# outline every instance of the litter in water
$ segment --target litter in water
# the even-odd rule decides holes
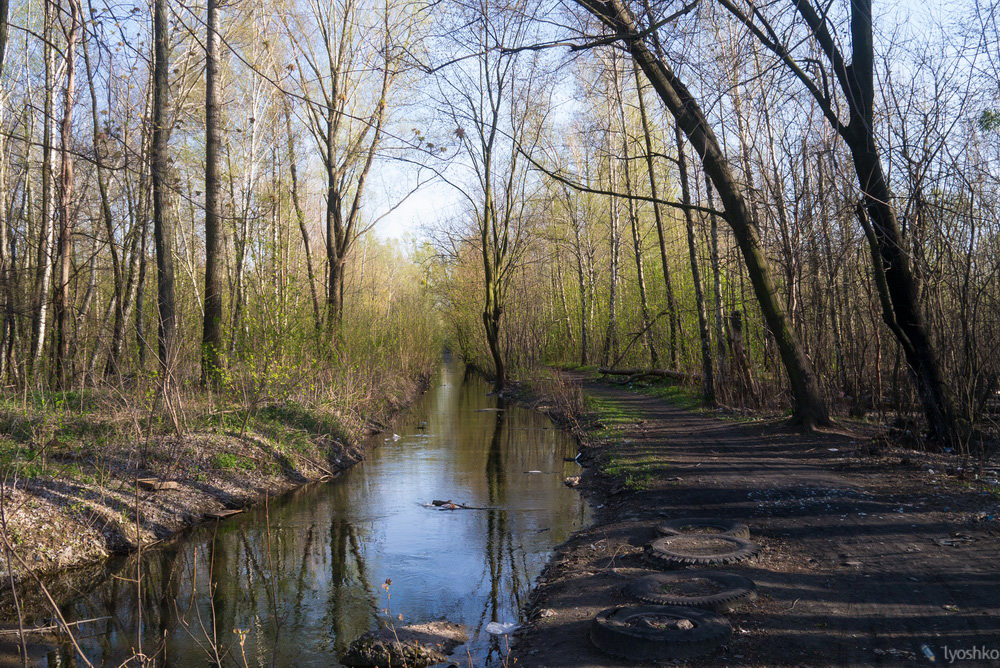
[[[502,623],[493,621],[487,624],[485,628],[486,632],[493,635],[504,635],[509,634],[518,629],[520,625],[516,623]]]

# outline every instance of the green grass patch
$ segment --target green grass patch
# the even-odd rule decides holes
[[[241,470],[246,471],[254,471],[257,467],[255,462],[248,458],[230,453],[217,453],[212,458],[212,464],[217,469],[231,471]]]
[[[90,412],[98,409],[107,392],[101,392],[91,389],[81,389],[79,390],[57,391],[32,391],[25,394],[9,395],[0,400],[0,408],[7,410],[71,410],[75,412]]]
[[[291,428],[302,430],[311,434],[322,435],[328,435],[344,440],[348,437],[346,431],[339,421],[334,415],[320,410],[308,408],[301,404],[294,402],[266,406],[260,409],[257,416],[261,421],[279,422]]]
[[[625,488],[632,491],[642,491],[648,489],[650,484],[656,477],[659,470],[664,469],[668,466],[660,458],[653,456],[639,456],[633,457],[619,453],[611,456],[601,469],[603,473],[610,476],[623,478]]]
[[[698,411],[704,408],[702,397],[700,393],[689,388],[670,382],[639,383],[630,388],[634,391],[657,398],[683,409],[693,411]]]
[[[593,374],[597,372],[599,368],[597,365],[583,365],[573,362],[557,362],[546,365],[559,370],[583,372],[584,373]]]
[[[588,431],[591,436],[600,439],[612,438],[621,431],[624,425],[632,423],[638,418],[637,413],[627,409],[619,403],[608,399],[596,397],[592,395],[586,395],[584,399],[584,405],[589,426]]]
[[[705,405],[700,391],[690,387],[676,384],[668,379],[663,381],[649,381],[637,382],[628,386],[630,391],[654,397],[681,409],[693,412],[707,414],[717,419],[728,421],[744,423],[756,421],[759,416],[726,410],[720,411],[710,406]],[[786,415],[792,415],[790,409]]]
[[[348,440],[347,432],[334,415],[292,401],[284,403],[264,406],[252,412],[248,418],[245,410],[222,411],[206,416],[201,427],[233,433],[242,432],[246,420],[246,432],[258,434],[276,444],[280,450],[306,454],[313,449],[312,438],[316,436],[330,436],[339,440]]]

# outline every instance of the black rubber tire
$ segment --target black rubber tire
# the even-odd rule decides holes
[[[727,642],[732,634],[731,624],[725,618],[713,612],[686,607],[664,606],[623,606],[604,610],[597,615],[591,624],[590,637],[592,643],[603,652],[621,658],[634,661],[653,662],[692,658],[709,653]],[[644,617],[668,617],[687,620],[695,626],[690,629],[666,629],[633,625],[628,622]]]
[[[718,612],[728,612],[757,598],[756,585],[750,580],[739,575],[717,571],[701,570],[683,570],[666,573],[659,573],[631,580],[623,589],[626,595],[648,603],[659,605],[695,607]],[[682,585],[686,582],[693,582],[700,580],[709,580],[722,590],[713,594],[703,595],[686,595],[681,592],[671,593],[663,590],[665,585]]]
[[[749,527],[741,521],[716,518],[679,518],[662,522],[656,526],[656,530],[661,536],[684,535],[695,533],[708,533],[714,535],[726,535],[749,539],[750,535]]]
[[[648,561],[661,568],[673,569],[691,566],[716,566],[740,562],[754,557],[759,551],[759,546],[749,540],[732,536],[712,534],[685,534],[659,538],[646,547],[645,554]]]

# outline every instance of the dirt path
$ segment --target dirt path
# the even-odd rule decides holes
[[[656,518],[714,516],[741,519],[750,525],[753,539],[765,547],[761,558],[726,569],[756,581],[761,597],[729,617],[735,632],[726,650],[689,663],[702,666],[852,666],[929,664],[919,648],[926,642],[940,663],[947,664],[945,650],[1000,649],[1000,525],[995,518],[1000,497],[962,488],[942,474],[944,458],[891,450],[874,456],[859,449],[860,440],[841,435],[804,436],[773,422],[739,423],[688,412],[651,397],[604,384],[586,382],[586,393],[608,404],[623,416],[606,443],[585,447],[584,489],[598,509],[600,524],[574,537],[554,556],[534,597],[534,620],[519,633],[514,650],[518,665],[533,667],[636,665],[610,658],[594,649],[587,639],[590,621],[599,610],[629,601],[620,592],[626,577],[642,574],[641,548],[655,537]],[[627,488],[597,471],[612,459],[652,477],[641,491]],[[996,662],[967,660],[956,665],[1000,665]]]

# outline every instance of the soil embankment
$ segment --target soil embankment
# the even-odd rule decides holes
[[[586,380],[585,392],[602,410],[602,422],[590,430],[580,457],[588,468],[581,486],[597,510],[599,522],[565,543],[553,557],[534,595],[530,622],[518,634],[513,652],[519,666],[580,668],[636,665],[601,654],[588,641],[590,622],[601,609],[630,602],[621,592],[626,579],[649,571],[641,549],[654,538],[656,520],[666,517],[723,517],[745,521],[763,550],[757,559],[725,568],[756,581],[760,598],[728,616],[735,631],[725,650],[688,663],[705,666],[839,666],[904,665],[927,661],[920,647],[926,643],[941,664],[961,650],[1000,650],[1000,570],[996,565],[1000,536],[998,488],[967,479],[958,458],[873,446],[863,437],[838,434],[802,435],[776,421],[736,422],[693,413],[621,387]]]
[[[28,572],[51,574],[100,561],[116,553],[127,553],[170,537],[187,528],[287,492],[308,483],[334,476],[364,459],[363,438],[372,431],[362,423],[348,431],[336,417],[292,403],[260,408],[249,421],[237,411],[219,413],[214,426],[195,429],[178,436],[151,436],[138,443],[118,440],[104,442],[87,435],[62,442],[54,438],[42,450],[19,450],[3,485],[0,518],[10,549],[0,561],[0,577],[26,578]],[[427,377],[413,383],[409,395],[401,398],[396,410],[409,403],[427,386]],[[94,423],[85,422],[92,432]]]

